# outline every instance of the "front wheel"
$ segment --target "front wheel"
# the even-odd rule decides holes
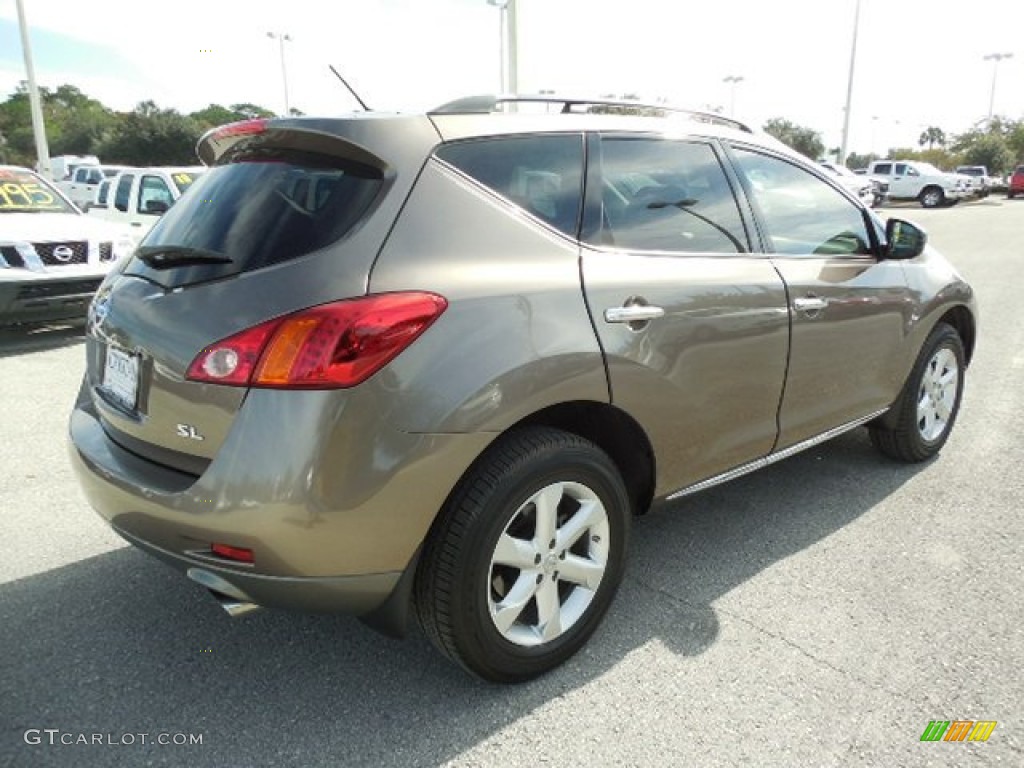
[[[930,334],[900,395],[893,407],[894,420],[888,428],[882,422],[869,427],[870,437],[876,448],[890,457],[905,462],[921,462],[937,454],[948,438],[958,414],[964,385],[965,359],[963,344],[958,333],[949,325],[941,323]]]
[[[935,208],[941,206],[945,201],[945,196],[944,192],[940,187],[934,186],[930,186],[923,189],[919,196],[919,200],[923,208]]]
[[[581,648],[596,629],[612,601],[623,574],[630,519],[630,502],[616,466],[597,446],[573,434],[547,428],[529,428],[510,433],[496,442],[468,473],[449,502],[426,545],[416,579],[416,607],[421,626],[439,651],[487,681],[516,682],[531,679],[558,666]]]

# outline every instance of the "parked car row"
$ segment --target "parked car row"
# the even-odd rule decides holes
[[[858,174],[846,167],[823,159],[819,164],[839,178],[840,183],[854,194],[866,204],[872,207],[876,207],[882,204],[888,196],[888,181],[879,177]]]
[[[133,242],[138,243],[145,236],[158,220],[206,170],[203,166],[180,167],[124,168],[115,177],[103,179],[97,187],[93,200],[88,209],[89,215],[130,227]]]
[[[68,178],[55,182],[56,186],[76,205],[83,210],[87,210],[94,202],[96,192],[102,181],[116,176],[126,166],[116,165],[87,164],[75,167]]]

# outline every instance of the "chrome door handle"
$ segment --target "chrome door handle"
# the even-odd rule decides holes
[[[609,323],[625,323],[642,322],[660,318],[665,315],[665,310],[659,306],[635,304],[633,305],[607,308],[604,313],[604,320]]]
[[[819,312],[827,307],[828,301],[821,297],[802,297],[794,299],[793,306],[795,310],[803,312]]]

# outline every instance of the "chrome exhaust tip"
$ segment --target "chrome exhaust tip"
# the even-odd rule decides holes
[[[233,618],[237,618],[243,616],[252,612],[260,610],[261,606],[252,602],[240,601],[232,597],[211,589],[209,589],[210,594],[216,599],[220,606],[227,614]]]
[[[230,617],[239,617],[260,609],[260,605],[256,603],[243,591],[219,575],[201,568],[192,567],[187,570],[187,577],[205,587]]]

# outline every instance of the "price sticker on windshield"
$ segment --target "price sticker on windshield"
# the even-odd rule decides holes
[[[64,206],[48,191],[40,183],[33,181],[1,181],[0,186],[0,208],[5,209],[40,210],[64,210]]]

